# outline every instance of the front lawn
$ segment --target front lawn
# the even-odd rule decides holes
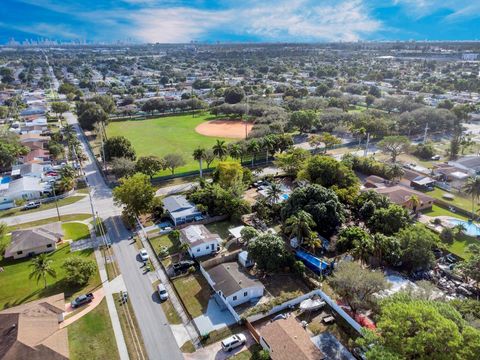
[[[106,128],[108,137],[117,136],[123,136],[130,140],[137,153],[137,157],[153,155],[162,157],[170,153],[176,153],[182,155],[187,164],[175,170],[176,173],[198,170],[198,162],[192,158],[192,151],[198,147],[210,148],[215,144],[217,139],[224,140],[227,142],[235,141],[232,139],[225,139],[205,136],[200,134],[195,131],[195,127],[207,120],[214,119],[210,114],[201,114],[194,117],[190,115],[169,116],[152,119],[138,120],[111,121]],[[160,171],[159,175],[170,175],[170,170]]]
[[[178,278],[172,281],[187,310],[193,318],[200,316],[206,311],[211,294],[211,290],[209,285],[202,275],[198,273]]]
[[[58,221],[58,217],[56,215],[55,217],[45,218],[40,220],[12,225],[7,228],[7,233],[15,230],[25,229],[29,228],[43,225]],[[67,215],[61,215],[60,219],[63,222],[78,221],[82,221],[90,218],[93,216],[90,214],[69,214]]]
[[[111,321],[108,311],[106,300],[104,298],[95,309],[68,326],[68,337],[69,343],[70,359],[74,360],[97,359],[119,359],[119,356]]]
[[[162,248],[167,248],[167,250],[169,254],[173,254],[179,252],[180,242],[173,239],[170,232],[170,234],[162,235],[155,237],[150,239],[150,242],[156,254],[158,254],[161,252]]]
[[[52,266],[57,276],[55,280],[47,276],[47,287],[43,288],[43,280],[37,284],[35,280],[30,280],[29,275],[31,271],[30,265],[31,261],[29,258],[16,260],[0,258],[0,266],[4,271],[0,273],[0,309],[2,309],[62,292],[64,292],[67,299],[68,299],[80,293],[88,292],[99,287],[101,283],[98,271],[84,288],[74,287],[64,282],[65,272],[62,268],[63,261],[70,256],[78,256],[95,259],[92,249],[71,253],[69,244],[63,244],[54,252],[48,254],[49,259],[53,261]]]
[[[78,240],[88,238],[90,237],[90,231],[87,225],[83,223],[77,222],[67,222],[69,223],[64,223],[62,224],[62,228],[64,232],[64,239],[67,240],[77,241]]]

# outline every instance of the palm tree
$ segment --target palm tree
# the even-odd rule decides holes
[[[48,258],[47,254],[44,253],[39,255],[32,259],[30,266],[32,270],[29,276],[29,279],[35,278],[38,283],[43,277],[44,283],[44,288],[48,287],[47,286],[47,275],[51,276],[52,278],[56,278],[56,272],[51,265],[53,261]]]
[[[206,152],[207,151],[203,148],[198,148],[193,151],[193,158],[199,162],[200,176],[202,179],[203,175],[203,170],[202,163],[205,158]]]
[[[240,159],[240,164],[242,159],[241,159],[243,155],[242,147],[238,144],[234,143],[230,145],[228,149],[228,152],[231,157],[235,159]]]
[[[64,193],[69,191],[73,189],[74,185],[74,180],[72,177],[68,177],[64,176],[66,177],[62,177],[59,181],[54,184],[56,190],[60,193]]]
[[[247,150],[251,155],[252,156],[251,161],[251,165],[253,168],[254,164],[256,155],[260,150],[260,145],[258,141],[256,140],[252,140],[248,143],[247,148]]]
[[[407,201],[415,215],[417,214],[417,210],[418,208],[421,204],[421,202],[418,196],[414,194],[412,194]]]
[[[372,240],[370,237],[366,237],[360,241],[357,239],[353,241],[353,245],[352,254],[355,258],[359,259],[362,264],[367,262],[369,257],[372,253],[374,248]]]
[[[311,232],[311,234],[308,238],[304,238],[304,240],[303,242],[305,246],[309,248],[312,253],[315,253],[315,249],[320,248],[322,245],[322,243],[315,232]]]
[[[312,236],[312,228],[316,226],[316,224],[311,215],[304,210],[300,210],[296,214],[291,216],[286,220],[285,225],[285,232],[290,236],[294,235],[301,244],[304,239],[310,239]]]
[[[266,164],[268,163],[269,155],[270,151],[274,151],[273,150],[276,144],[275,143],[273,138],[267,135],[267,136],[264,137],[262,141],[262,147],[266,152]]]
[[[271,183],[266,190],[266,197],[267,201],[271,204],[273,204],[277,203],[280,199],[280,195],[282,194],[282,190],[280,186],[276,183]]]
[[[472,197],[472,220],[474,219],[475,215],[475,200],[479,200],[478,199],[480,195],[480,177],[476,176],[472,177],[470,177],[465,184],[463,188],[464,191]]]
[[[222,160],[227,156],[228,152],[227,146],[224,140],[217,140],[215,145],[212,148],[215,155],[216,156],[221,160]]]

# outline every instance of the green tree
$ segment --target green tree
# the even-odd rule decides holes
[[[466,182],[462,190],[472,198],[472,219],[476,218],[475,217],[475,201],[479,201],[478,200],[480,196],[480,178],[479,176],[475,176],[473,177],[469,177]]]
[[[224,98],[226,103],[231,104],[235,104],[241,102],[245,96],[245,92],[244,91],[241,87],[236,86],[234,87],[230,87],[224,90]]]
[[[281,187],[278,183],[274,182],[272,182],[266,189],[266,199],[268,203],[272,205],[275,204],[279,203],[281,194],[283,192]]]
[[[253,139],[254,140],[250,140],[247,145],[247,150],[251,155],[251,165],[253,168],[255,160],[256,156],[260,151],[260,144],[257,140]]]
[[[94,130],[94,125],[100,123],[104,123],[108,120],[108,116],[100,105],[93,103],[87,103],[86,107],[83,111],[78,117],[78,121],[81,127],[86,130]]]
[[[467,248],[467,252],[471,255],[467,259],[463,261],[459,264],[459,268],[462,272],[464,276],[469,278],[473,280],[478,284],[480,281],[480,245],[476,244],[470,244]]]
[[[405,136],[387,136],[376,145],[384,152],[390,155],[392,163],[395,163],[398,156],[403,153],[407,152],[410,147],[410,140]]]
[[[314,236],[312,229],[316,227],[316,223],[315,222],[310,214],[302,210],[295,214],[289,217],[285,222],[283,227],[284,229],[284,233],[291,237],[295,236],[300,244],[305,240],[309,239]]]
[[[387,208],[379,208],[374,210],[372,216],[368,219],[367,224],[368,228],[374,233],[382,233],[388,236],[393,234],[397,232],[406,226],[411,223],[411,219],[409,215],[407,210],[398,205],[394,204],[390,204]]]
[[[253,227],[249,226],[245,226],[245,227],[241,229],[240,233],[243,240],[248,243],[251,240],[255,238],[259,235],[259,232]]]
[[[119,186],[113,189],[113,197],[115,204],[124,206],[126,214],[130,216],[138,216],[146,212],[150,209],[152,201],[155,195],[155,190],[151,184],[149,177],[143,174],[138,173],[128,178],[121,178]]]
[[[165,168],[170,169],[172,175],[174,175],[175,169],[181,166],[185,165],[185,161],[181,155],[176,153],[171,153],[166,155],[165,155],[163,159]]]
[[[129,140],[123,136],[114,136],[107,139],[104,144],[105,157],[106,161],[110,161],[114,158],[127,158],[132,160],[136,160],[136,155],[135,150]]]
[[[354,262],[343,261],[339,263],[334,274],[330,279],[330,283],[340,297],[351,309],[355,313],[361,309],[369,309],[375,301],[373,294],[389,288],[389,284],[385,279],[382,272],[375,272],[367,269],[363,269],[360,265]]]
[[[298,128],[302,132],[306,132],[310,131],[315,124],[317,120],[317,115],[314,111],[310,110],[302,110],[300,111],[296,111],[291,114],[290,119],[290,125],[294,128]]]
[[[233,161],[223,161],[218,164],[214,176],[215,181],[223,188],[231,188],[237,191],[241,188],[243,189],[243,169],[241,165],[237,162]]]
[[[329,149],[331,149],[334,145],[338,145],[341,144],[341,139],[327,132],[325,132],[320,135],[320,141],[325,144],[325,152]]]
[[[368,109],[371,105],[373,105],[375,101],[375,97],[374,96],[369,94],[365,97],[365,101]]]
[[[290,253],[287,251],[284,240],[278,236],[271,234],[262,234],[255,239],[250,241],[248,245],[248,250],[249,256],[256,264],[257,268],[268,273],[270,273],[278,271],[289,264],[292,261]]]
[[[223,161],[228,154],[228,149],[226,144],[224,140],[217,140],[215,145],[212,148],[214,155],[218,158]]]
[[[420,269],[431,269],[435,263],[435,258],[433,250],[438,244],[438,237],[423,225],[417,225],[408,227],[402,230],[396,235],[400,243],[402,256],[401,257],[403,265],[407,270],[412,271]]]
[[[291,176],[296,177],[298,173],[304,165],[306,161],[310,156],[310,152],[306,150],[299,148],[290,149],[283,153],[276,153],[275,158],[274,164],[281,169],[288,175]]]
[[[16,161],[18,156],[22,155],[26,155],[29,151],[29,149],[21,145],[18,135],[4,129],[0,129],[0,169],[6,169],[10,167]]]
[[[110,114],[114,113],[116,109],[116,106],[115,101],[111,95],[96,95],[89,99],[89,101],[93,102],[101,106],[105,113]]]
[[[207,162],[207,169],[210,169],[211,164],[215,159],[216,157],[212,149],[208,149],[204,151],[206,152],[205,153],[204,157],[206,164]]]
[[[201,147],[198,148],[194,150],[192,155],[194,159],[195,160],[199,162],[199,166],[200,176],[202,179],[203,175],[203,160],[205,160],[206,152],[207,151],[203,148],[199,148]]]
[[[140,172],[147,175],[151,178],[158,172],[163,169],[165,165],[161,159],[155,156],[143,156],[145,157],[141,157],[137,160],[135,168],[137,172]]]
[[[52,103],[51,104],[51,108],[54,113],[56,113],[57,117],[70,110],[70,104],[66,102],[54,102]]]
[[[336,243],[336,248],[338,252],[342,253],[353,249],[356,242],[362,243],[366,243],[370,238],[370,236],[367,231],[358,226],[349,226],[342,229],[338,235],[338,239]]]
[[[68,283],[77,286],[83,286],[87,284],[90,279],[95,273],[97,270],[96,262],[92,259],[88,259],[77,256],[68,257],[63,263],[62,266],[65,272],[65,278]]]
[[[132,160],[128,158],[119,158],[115,157],[111,160],[110,165],[111,169],[113,173],[118,179],[124,177],[128,177],[134,174],[135,172],[136,165],[135,161]]]
[[[314,184],[298,188],[293,191],[284,205],[281,211],[281,215],[283,219],[287,219],[301,210],[308,212],[312,217],[317,226],[316,231],[323,235],[328,237],[332,235],[335,231],[345,220],[345,211],[337,196],[334,192],[319,185]]]
[[[47,286],[47,276],[54,278],[56,278],[56,271],[52,266],[53,260],[49,259],[47,254],[44,253],[36,256],[32,259],[30,264],[31,272],[28,279],[35,279],[37,283],[43,278],[44,284],[44,288],[48,287]]]

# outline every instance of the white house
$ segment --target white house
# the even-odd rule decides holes
[[[8,187],[5,186],[5,188],[0,187],[0,203],[12,202],[19,199],[28,200],[35,200],[40,198],[48,193],[51,188],[47,183],[41,181],[41,179],[34,177],[22,177],[22,178],[14,180],[8,183]]]
[[[188,252],[192,258],[199,257],[212,254],[218,251],[220,242],[222,241],[219,235],[211,233],[204,225],[190,225],[180,230],[180,242],[187,244],[189,248]]]
[[[195,204],[190,202],[182,195],[176,195],[172,196],[169,196],[163,199],[164,208],[170,217],[172,221],[175,226],[181,224],[194,221],[197,218],[202,217],[202,213],[196,208]]]
[[[263,296],[265,288],[259,280],[248,275],[242,271],[238,262],[226,262],[215,266],[202,272],[210,286],[215,290],[217,294],[233,307],[254,300],[259,299]]]

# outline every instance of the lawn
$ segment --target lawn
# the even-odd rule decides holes
[[[462,234],[456,239],[454,241],[451,245],[446,246],[449,251],[465,259],[468,259],[471,255],[465,251],[469,244],[476,244],[480,245],[480,241],[472,237]]]
[[[173,306],[172,302],[168,299],[168,300],[162,302],[161,306],[167,318],[167,319],[170,324],[182,324],[182,321],[179,315]]]
[[[258,344],[254,344],[246,350],[243,351],[229,358],[231,360],[251,360],[257,357],[260,352],[262,351],[262,347]]]
[[[443,194],[448,193],[450,193],[446,191],[438,188],[436,188],[432,191],[430,191],[425,194],[428,195],[434,198],[445,201],[446,203],[450,203],[453,205],[470,212],[472,208],[472,200],[469,198],[461,196],[459,193],[451,193],[456,197],[452,200],[448,200],[442,197]]]
[[[22,211],[21,208],[17,208],[1,211],[0,212],[0,218],[6,217],[13,216],[20,213],[22,214],[26,214],[50,209],[55,208],[55,203],[54,201],[42,205],[38,208],[29,210]],[[59,207],[67,205],[72,204],[84,198],[86,196],[72,196],[62,199],[58,200],[58,205]]]
[[[68,335],[70,355],[70,359],[74,360],[95,359],[119,359],[118,351],[112,326],[105,298],[95,309],[68,326]]]
[[[35,221],[17,224],[8,226],[7,231],[10,232],[16,230],[24,229],[43,225],[58,221],[58,217],[54,216],[56,217],[47,218]],[[93,216],[90,214],[71,214],[67,215],[61,215],[61,222],[78,221],[82,221],[90,218]]]
[[[229,236],[230,235],[228,231],[228,229],[233,228],[239,225],[233,223],[227,220],[227,221],[216,222],[209,224],[205,225],[210,232],[218,234],[223,240],[226,240]]]
[[[123,136],[130,140],[136,151],[137,157],[151,155],[162,157],[170,153],[177,153],[182,155],[186,163],[186,165],[176,169],[176,173],[198,170],[198,162],[192,158],[192,151],[198,147],[211,148],[215,143],[217,139],[224,140],[228,142],[234,140],[206,136],[198,134],[195,130],[196,126],[207,120],[214,119],[211,115],[207,114],[192,116],[193,115],[170,116],[153,119],[139,120],[131,120],[110,122],[107,128],[107,134],[109,137],[116,136]],[[170,171],[166,170],[159,173],[161,175],[170,175]]]
[[[159,254],[162,248],[166,247],[168,251],[169,254],[173,254],[179,252],[180,241],[175,241],[172,239],[170,234],[166,234],[168,235],[163,235],[155,237],[150,239],[150,242],[155,252],[155,253]]]
[[[48,254],[49,259],[53,261],[52,266],[56,272],[56,279],[47,276],[47,288],[43,288],[43,281],[37,284],[34,280],[29,279],[31,259],[26,258],[17,260],[0,258],[0,266],[4,271],[0,273],[0,309],[2,309],[62,292],[64,292],[67,299],[68,299],[79,293],[88,292],[100,286],[101,283],[98,271],[90,280],[86,287],[82,288],[77,287],[73,287],[64,282],[65,272],[62,268],[63,261],[70,256],[79,256],[87,258],[94,259],[93,250],[88,250],[71,253],[69,244],[60,245],[56,251]]]
[[[457,213],[452,212],[446,208],[435,204],[434,203],[431,210],[427,210],[422,212],[423,214],[431,217],[444,216],[453,217],[464,220],[468,220],[468,218],[467,217]]]
[[[175,287],[187,310],[193,318],[200,316],[205,312],[210,298],[211,290],[209,285],[200,273],[197,273],[172,280]]]
[[[88,238],[90,237],[90,231],[87,225],[83,223],[77,222],[67,222],[69,223],[64,223],[62,224],[62,228],[64,232],[64,239],[67,240],[77,241],[78,240]]]

